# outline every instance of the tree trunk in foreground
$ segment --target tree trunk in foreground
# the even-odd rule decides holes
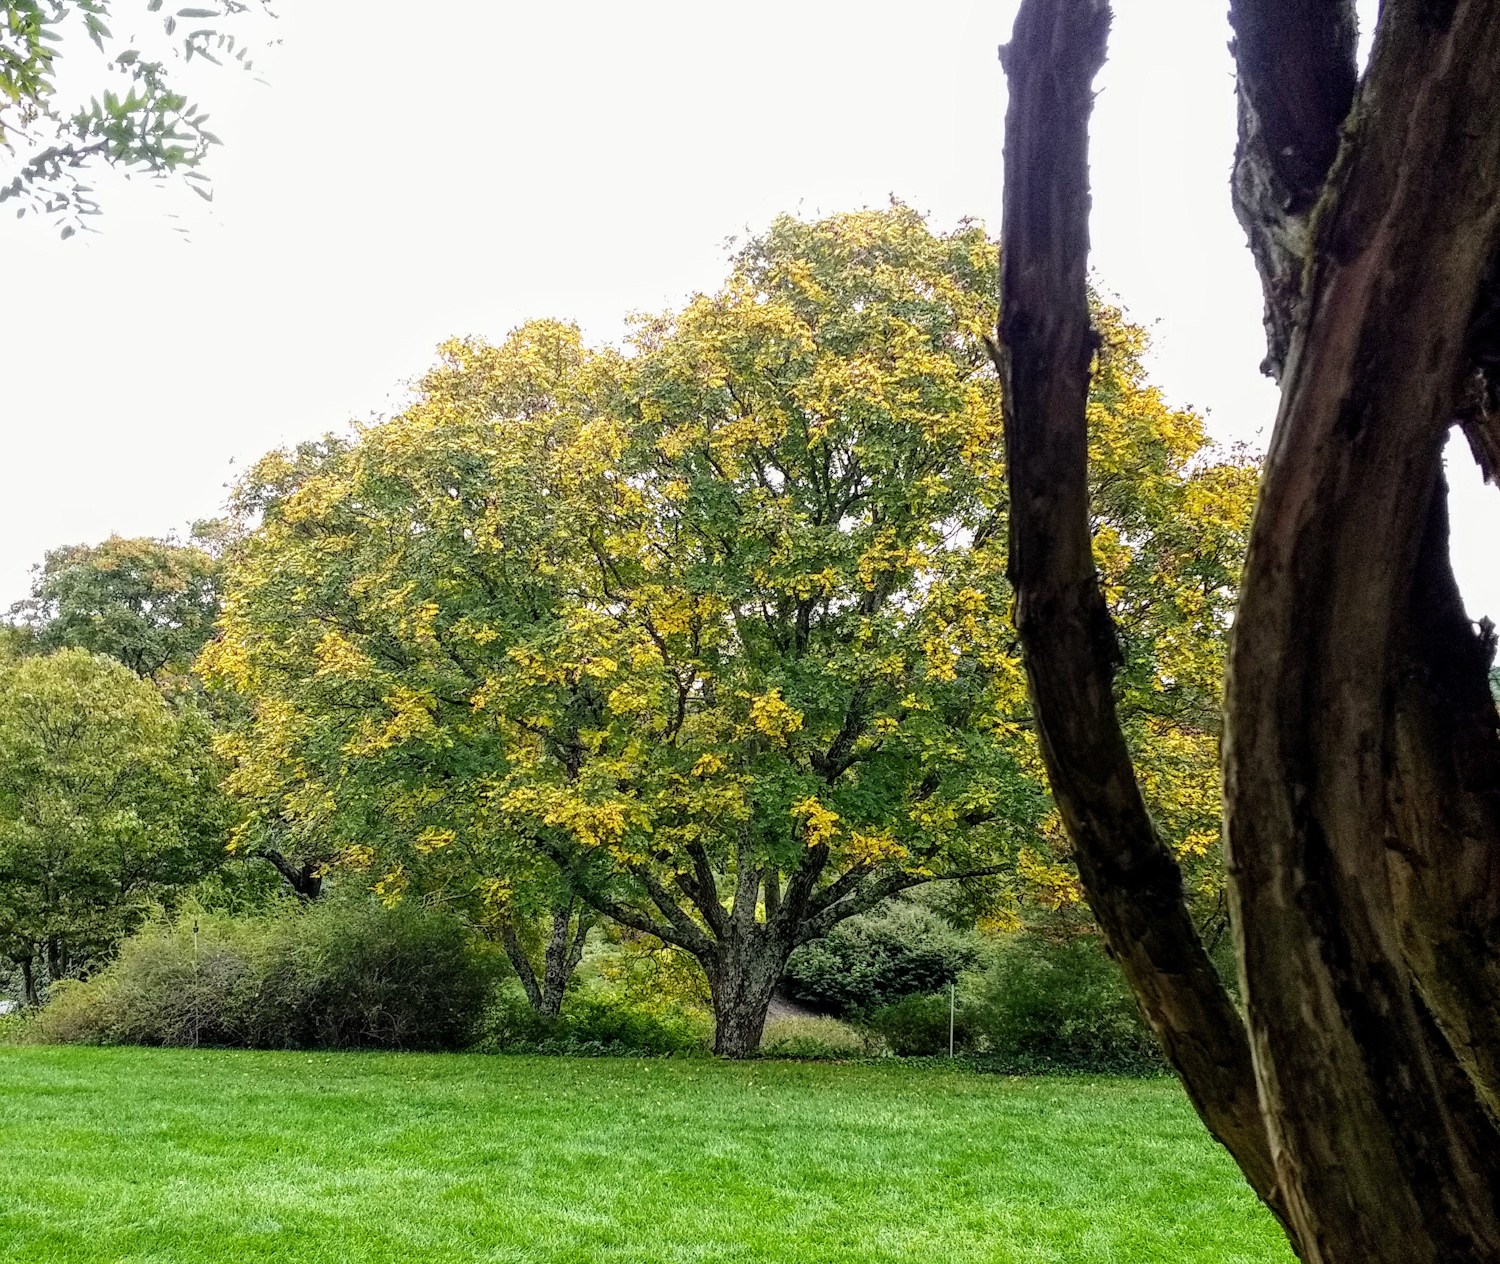
[[[1091,328],[1087,295],[1088,135],[1093,78],[1104,57],[1109,10],[1102,0],[1023,4],[1004,62],[1011,89],[1006,128],[1000,351],[1011,498],[1009,570],[1039,736],[1055,800],[1069,833],[1090,905],[1145,1014],[1205,1124],[1236,1158],[1254,1190],[1280,1213],[1275,1176],[1256,1097],[1250,1048],[1242,1023],[1190,919],[1177,863],[1149,817],[1115,711],[1111,682],[1121,653],[1093,564],[1088,492],[1086,405],[1096,338]]]
[[[1488,370],[1499,364],[1491,284],[1500,237],[1500,7],[1483,0],[1385,0],[1369,70],[1356,89],[1352,7],[1343,0],[1234,0],[1241,138],[1233,193],[1267,292],[1268,366],[1282,375],[1283,394],[1257,504],[1228,667],[1224,754],[1228,884],[1247,1003],[1242,1023],[1211,972],[1183,907],[1175,867],[1147,817],[1113,709],[1114,632],[1093,569],[1087,511],[1087,119],[1108,16],[1102,0],[1024,0],[1010,49],[1000,337],[1012,498],[1010,566],[1043,754],[1092,907],[1196,1107],[1309,1261],[1500,1261],[1500,1077],[1500,720],[1487,685],[1493,632],[1469,624],[1448,568],[1444,435],[1459,420],[1491,476],[1500,443]]]

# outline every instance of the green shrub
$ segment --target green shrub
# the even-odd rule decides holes
[[[28,1009],[16,1009],[0,1015],[0,1045],[23,1043],[29,1043],[35,1017],[34,1012]]]
[[[876,910],[841,922],[827,937],[802,946],[790,957],[781,986],[792,999],[840,1015],[868,1013],[911,995],[934,992],[947,986],[978,960],[979,942],[975,935],[954,930],[932,911],[911,902],[893,901]]]
[[[202,912],[239,915],[264,914],[279,911],[297,901],[286,881],[269,862],[258,858],[246,858],[226,862],[191,888],[181,906]]]
[[[448,916],[408,904],[391,909],[359,899],[331,899],[319,905],[257,917],[200,914],[144,930],[127,940],[115,962],[88,981],[64,984],[33,1025],[34,1037],[55,1042],[233,1046],[269,1048],[351,1048],[455,1049],[471,1042],[502,970],[500,958]]]
[[[866,1027],[884,1040],[892,1052],[900,1056],[924,1056],[948,1053],[950,1045],[950,996],[945,994],[912,995],[873,1011],[863,1022]],[[958,1007],[953,1015],[953,1048],[960,1051],[971,1051],[979,1044],[979,1034],[967,1007]]]
[[[1006,940],[985,978],[978,999],[965,1008],[992,1057],[1008,1069],[1020,1071],[1074,1070],[1097,1072],[1142,1073],[1161,1069],[1165,1062],[1115,964],[1109,959],[1098,936],[1084,934],[1061,940],[1025,933]]]
[[[471,1042],[501,972],[500,957],[470,937],[454,918],[407,903],[388,910],[378,905],[332,902],[319,916],[303,916],[304,934],[296,937],[291,976],[302,997],[303,1044],[321,1048],[360,1047],[420,1049],[457,1049]]]
[[[497,999],[486,1017],[479,1048],[491,1052],[551,1054],[577,1056],[672,1056],[707,1052],[711,1033],[705,1024],[689,1013],[653,1012],[618,997],[568,994],[562,1015],[547,1019],[535,1013],[521,996],[506,990]]]

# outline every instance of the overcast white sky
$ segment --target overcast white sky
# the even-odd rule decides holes
[[[498,337],[531,316],[575,318],[593,339],[617,338],[626,312],[666,308],[722,279],[726,237],[763,227],[777,211],[828,212],[883,202],[893,192],[945,227],[970,214],[998,231],[1004,86],[995,49],[1008,35],[1017,0],[756,0],[575,0],[567,5],[471,0],[419,7],[385,0],[283,0],[261,68],[269,82],[216,72],[199,92],[225,145],[211,159],[216,201],[208,208],[178,187],[110,186],[100,234],[63,242],[44,222],[0,220],[7,321],[0,357],[0,609],[26,593],[28,569],[48,547],[120,534],[161,534],[219,510],[227,481],[266,449],[393,409],[448,335]],[[1093,128],[1094,264],[1099,281],[1154,331],[1153,374],[1172,399],[1204,409],[1216,437],[1257,441],[1272,422],[1276,392],[1256,371],[1263,352],[1258,284],[1227,198],[1235,119],[1224,0],[1120,0]],[[1466,454],[1452,450],[1457,565],[1472,615],[1500,616],[1500,574],[1489,542],[1500,537],[1500,491],[1481,487]]]

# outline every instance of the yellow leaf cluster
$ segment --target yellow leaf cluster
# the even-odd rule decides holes
[[[793,819],[801,822],[806,846],[810,848],[830,844],[839,834],[840,816],[822,803],[818,798],[810,796],[793,803],[792,810]]]
[[[750,721],[754,729],[779,745],[785,745],[788,738],[803,727],[803,715],[783,700],[779,687],[753,699],[750,710]]]

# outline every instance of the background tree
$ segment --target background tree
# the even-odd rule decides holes
[[[723,290],[640,329],[634,358],[584,350],[575,330],[541,321],[497,348],[451,343],[416,407],[339,448],[267,458],[243,493],[262,521],[233,551],[223,637],[205,651],[204,668],[253,699],[255,722],[226,740],[235,788],[253,807],[242,845],[282,835],[336,863],[372,866],[391,892],[452,859],[505,900],[538,854],[552,860],[565,892],[698,958],[714,995],[720,1052],[741,1056],[757,1047],[770,995],[792,950],[898,891],[935,880],[1004,875],[997,898],[1036,888],[1055,903],[1077,891],[1039,780],[1006,604],[998,397],[984,345],[997,264],[993,245],[972,224],[940,237],[905,207],[804,223],[785,218],[742,251]],[[1139,721],[1161,759],[1164,803],[1193,779],[1166,775],[1196,760],[1212,785],[1213,709],[1191,691],[1216,672],[1248,481],[1242,463],[1206,460],[1198,420],[1166,409],[1138,369],[1139,337],[1109,314],[1119,333],[1101,390],[1099,523],[1140,616],[1134,646]],[[1222,515],[1222,530],[1168,527],[1193,497]],[[1207,849],[1196,809],[1182,811],[1184,849]]]
[[[161,10],[161,0],[147,0],[127,16],[113,0],[12,0],[0,10],[0,145],[12,156],[12,175],[0,182],[0,203],[15,199],[21,212],[47,213],[61,222],[63,237],[74,233],[84,217],[100,211],[91,188],[82,182],[88,169],[101,164],[167,175],[180,171],[202,197],[211,196],[201,166],[216,138],[206,127],[207,116],[175,87],[169,60],[231,60],[248,69],[251,65],[243,38],[224,28],[259,6],[245,0],[209,0],[147,19],[161,25],[164,47],[157,49],[135,39],[118,40],[110,26],[119,19],[133,22]],[[88,56],[90,43],[101,57],[97,94],[88,100],[61,101],[54,82],[63,53]]]
[[[78,545],[49,550],[42,565],[35,570],[31,598],[12,607],[11,618],[34,633],[34,646],[45,653],[62,648],[80,648],[117,659],[141,677],[163,682],[170,677],[182,682],[211,633],[219,610],[217,557],[196,543],[181,544],[171,539],[129,539],[113,536],[97,546]]]
[[[114,661],[72,648],[47,657],[27,657],[0,668],[0,949],[22,973],[28,1001],[35,1001],[40,967],[52,980],[93,968],[145,917],[152,903],[194,882],[221,863],[230,817],[218,787],[206,723],[197,709],[172,707],[155,688]]]
[[[618,358],[585,353],[575,327],[537,321],[517,331],[502,349],[457,341],[444,347],[442,365],[424,381],[422,403],[350,443],[333,438],[263,458],[236,490],[235,513],[251,531],[233,548],[224,636],[202,658],[210,678],[240,690],[250,702],[254,720],[221,740],[235,767],[229,785],[250,810],[233,844],[242,854],[260,854],[316,884],[334,865],[369,872],[378,892],[395,899],[404,891],[461,905],[501,939],[539,1011],[555,1013],[594,917],[516,833],[488,795],[489,779],[505,767],[506,746],[476,693],[488,664],[506,664],[516,643],[556,617],[559,591],[548,556],[552,513],[533,474],[593,395],[606,393]]]
[[[1359,76],[1352,4],[1235,0],[1241,133],[1233,193],[1267,293],[1268,369],[1281,378],[1282,400],[1254,516],[1227,680],[1224,775],[1231,904],[1245,989],[1243,1022],[1211,968],[1184,905],[1180,875],[1144,803],[1112,697],[1118,649],[1090,538],[1088,404],[1095,345],[1087,303],[1087,122],[1109,17],[1102,0],[1024,0],[1009,50],[1001,339],[1013,500],[1011,564],[1030,686],[1049,774],[1093,908],[1195,1105],[1309,1261],[1472,1261],[1500,1259],[1496,891],[1500,891],[1500,718],[1488,686],[1494,629],[1469,623],[1449,567],[1442,442],[1457,422],[1492,479],[1500,443],[1491,390],[1495,259],[1500,240],[1500,18],[1489,3],[1386,0],[1366,72]]]

